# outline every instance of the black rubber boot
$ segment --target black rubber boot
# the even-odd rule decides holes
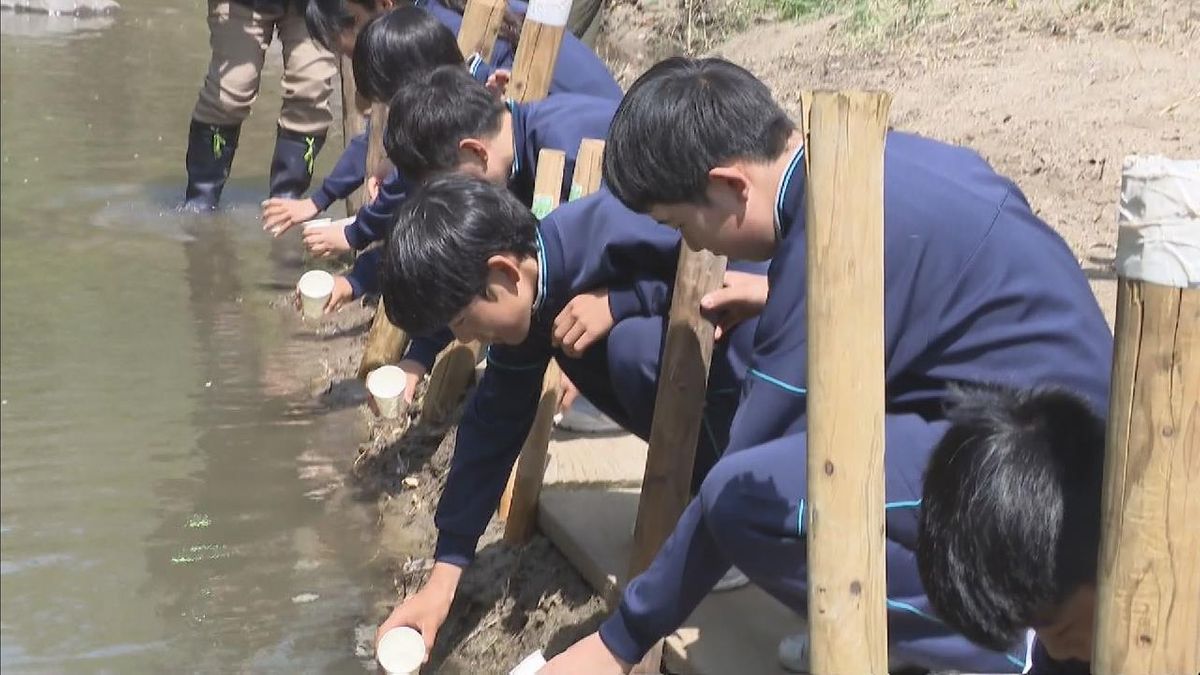
[[[198,212],[214,210],[217,206],[225,183],[228,177],[240,134],[240,125],[213,125],[192,120],[190,128],[186,162],[188,178],[183,209]]]
[[[325,141],[325,136],[306,135],[279,128],[270,170],[270,196],[295,199],[303,196],[310,186],[315,160]]]

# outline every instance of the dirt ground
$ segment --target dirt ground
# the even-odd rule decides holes
[[[973,147],[1021,186],[1039,214],[1063,235],[1080,259],[1111,322],[1114,297],[1115,208],[1122,157],[1134,153],[1157,153],[1178,157],[1200,157],[1200,77],[1194,45],[1200,32],[1200,4],[1149,0],[1114,10],[1116,3],[1092,2],[1101,8],[1069,10],[1054,2],[934,2],[917,21],[867,37],[847,29],[844,16],[807,21],[779,21],[742,3],[701,5],[696,1],[690,43],[744,64],[774,87],[777,97],[795,113],[802,88],[880,88],[894,92],[893,126]],[[502,673],[536,648],[554,653],[596,626],[603,615],[603,605],[544,537],[519,552],[499,543],[501,529],[494,522],[483,538],[477,563],[468,570],[427,672]],[[454,438],[454,428],[411,428],[408,420],[374,424],[356,465],[354,487],[362,498],[380,501],[380,557],[388,561],[401,597],[418,589],[430,566],[434,534],[432,514],[447,471]],[[612,6],[600,49],[625,85],[660,56],[682,50],[690,31],[678,5],[643,3]],[[362,402],[363,392],[352,382],[369,311],[355,307],[335,320],[346,338],[327,344],[328,386],[320,397],[331,406]],[[393,602],[387,597],[376,609],[381,620]]]

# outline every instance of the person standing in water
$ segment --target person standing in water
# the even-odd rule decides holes
[[[273,157],[270,165],[269,195],[273,197],[299,197],[309,188],[315,160],[332,122],[330,103],[337,68],[333,54],[311,38],[304,20],[305,0],[208,0],[208,20],[212,58],[192,116],[186,158],[188,177],[183,208],[194,212],[216,209],[237,148],[241,127],[258,95],[265,55],[276,34],[282,42],[284,69],[282,84],[282,102]]]

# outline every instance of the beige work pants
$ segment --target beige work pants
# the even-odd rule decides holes
[[[282,104],[278,124],[285,129],[305,135],[324,135],[332,122],[330,102],[337,70],[335,57],[310,37],[302,13],[290,7],[287,11],[262,13],[228,0],[208,0],[208,19],[212,59],[193,114],[194,119],[207,124],[226,125],[240,124],[248,116],[259,91],[261,74],[266,52],[276,33],[282,42],[284,70],[282,81]]]

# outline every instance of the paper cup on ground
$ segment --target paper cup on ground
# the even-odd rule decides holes
[[[424,642],[420,632],[408,627],[400,627],[389,630],[379,641],[376,651],[376,658],[388,675],[415,675],[418,671],[424,660],[426,653]]]
[[[509,675],[535,675],[542,668],[547,665],[547,663],[541,650],[538,650],[528,656],[520,663],[509,672]]]
[[[381,416],[385,418],[396,418],[399,414],[407,379],[406,373],[399,367],[392,365],[384,365],[370,372],[366,379],[366,386],[375,402]]]
[[[309,319],[318,319],[323,315],[325,307],[332,293],[334,286],[334,278],[330,273],[319,270],[312,270],[307,272],[300,278],[298,286],[301,297],[303,316]]]

